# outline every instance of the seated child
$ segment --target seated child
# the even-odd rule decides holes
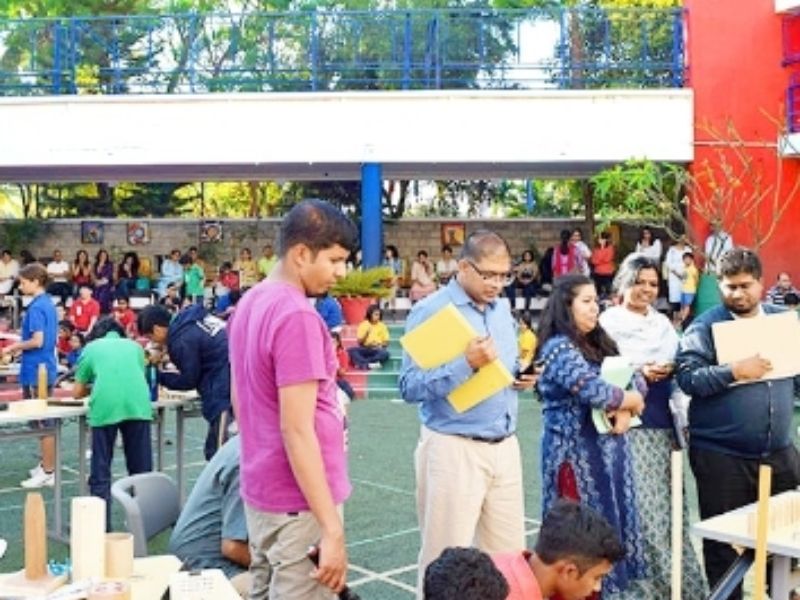
[[[475,548],[451,547],[445,549],[441,555],[426,568],[424,582],[424,600],[504,600],[508,597],[509,587],[503,575],[495,565],[489,555]]]
[[[227,261],[222,263],[219,269],[219,277],[214,289],[216,298],[215,311],[218,314],[226,314],[228,310],[235,305],[241,293],[240,288],[239,276],[238,272],[234,271],[230,262]]]
[[[137,336],[136,329],[136,316],[134,312],[130,307],[129,298],[125,296],[119,296],[116,300],[113,312],[113,315],[115,319],[122,327],[125,332],[127,337],[135,338]]]
[[[174,314],[180,310],[182,303],[179,286],[175,284],[169,284],[166,289],[165,294],[159,301],[159,303],[166,307],[169,312]]]
[[[340,334],[337,332],[331,332],[332,337],[334,344],[337,360],[337,367],[336,382],[338,387],[346,394],[350,401],[355,400],[355,393],[353,387],[345,378],[346,372],[350,365],[349,357],[347,352],[344,348],[342,343]]]
[[[58,325],[59,329],[56,344],[59,361],[65,365],[67,356],[72,351],[72,347],[70,341],[75,329],[75,327],[71,321],[67,320],[61,320]]]
[[[565,600],[582,600],[601,590],[603,578],[612,570],[613,564],[624,557],[625,551],[616,533],[606,519],[589,507],[567,500],[557,501],[544,518],[534,550],[493,555],[492,560],[508,581],[510,590],[507,600],[534,600],[555,597]]]
[[[357,335],[358,345],[348,349],[350,360],[356,369],[380,368],[391,357],[386,349],[390,340],[389,331],[382,319],[382,311],[376,303],[367,308],[365,318],[358,326]]]
[[[537,344],[537,338],[532,328],[532,321],[530,312],[524,312],[518,319],[519,330],[518,339],[518,346],[519,358],[518,358],[520,369],[525,369],[533,362]]]
[[[74,332],[70,338],[69,342],[70,344],[70,351],[66,357],[66,366],[71,369],[75,366],[79,359],[85,344],[85,339],[82,333]]]

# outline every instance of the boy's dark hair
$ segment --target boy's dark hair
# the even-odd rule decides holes
[[[82,346],[83,348],[86,344],[86,337],[82,333],[75,331],[71,332],[71,337],[75,337],[79,340],[81,348]]]
[[[441,251],[442,253],[447,252],[451,253],[452,255],[452,248],[451,246],[446,244],[442,246]]]
[[[593,509],[575,502],[566,500],[558,500],[544,517],[534,551],[544,563],[549,565],[564,559],[573,562],[582,574],[604,560],[613,564],[624,557],[625,552],[617,534],[605,518]]]
[[[278,253],[281,258],[286,256],[289,249],[298,244],[304,244],[311,250],[314,256],[320,251],[338,245],[351,252],[356,248],[357,232],[352,222],[335,206],[325,201],[312,199],[303,201],[293,207],[283,219],[279,234]]]
[[[140,312],[137,318],[137,328],[140,333],[147,335],[152,333],[155,325],[168,327],[172,319],[172,313],[162,305],[149,305]]]
[[[785,305],[792,306],[800,304],[800,296],[793,292],[788,292],[784,297],[784,301]]]
[[[224,261],[220,266],[220,270],[231,270],[232,268],[232,263],[229,261]]]
[[[67,331],[70,333],[74,332],[75,328],[74,324],[70,321],[68,319],[64,319],[64,320],[59,321],[58,327]]]
[[[424,580],[424,600],[505,600],[509,592],[508,584],[501,572],[497,569],[489,555],[475,548],[449,547],[444,550],[441,555],[426,568]]]
[[[18,272],[18,276],[29,281],[37,281],[41,287],[46,287],[48,280],[48,276],[46,268],[38,262],[32,262],[22,267]]]
[[[691,250],[683,251],[682,258],[688,257],[687,256],[693,259],[694,259],[694,254]]]
[[[383,315],[381,308],[378,304],[372,304],[368,306],[365,312],[365,320],[370,320],[371,316],[374,312],[378,312],[379,316],[379,319],[382,319]]]
[[[522,322],[526,324],[529,329],[532,329],[532,316],[530,312],[526,311],[521,314],[519,318]]]
[[[741,274],[747,274],[751,275],[756,279],[761,279],[763,271],[761,262],[758,256],[753,250],[743,247],[736,247],[723,254],[718,263],[717,269],[717,273],[720,278],[733,276]]]
[[[192,260],[191,256],[189,254],[185,254],[184,256],[183,254],[179,260],[179,264],[184,265],[191,265],[193,261]]]
[[[125,338],[125,333],[121,325],[112,316],[104,316],[97,321],[91,330],[87,335],[85,339],[87,344],[91,342],[105,337],[108,333],[113,332],[117,333],[121,337]]]

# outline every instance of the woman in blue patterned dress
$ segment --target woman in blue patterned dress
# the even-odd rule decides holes
[[[598,324],[599,307],[596,289],[588,277],[581,275],[567,275],[556,280],[553,291],[541,319],[539,329],[540,348],[538,356],[544,364],[538,385],[543,404],[542,469],[542,509],[544,515],[558,498],[565,497],[580,501],[601,513],[617,531],[624,544],[626,555],[605,579],[602,593],[604,598],[623,591],[632,580],[644,578],[647,573],[640,519],[638,514],[631,456],[626,435],[632,416],[643,413],[643,380],[637,376],[635,382],[642,391],[627,391],[603,381],[600,377],[600,367],[604,358],[618,354],[616,345]],[[610,433],[599,434],[592,418],[593,409],[605,410],[614,426]]]

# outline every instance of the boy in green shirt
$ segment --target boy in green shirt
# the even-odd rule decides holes
[[[185,255],[179,260],[184,269],[184,282],[185,298],[187,298],[194,303],[204,298],[204,291],[205,275],[203,270],[189,255]]]
[[[91,494],[106,500],[106,526],[110,531],[111,499],[111,465],[117,432],[121,432],[128,473],[132,475],[152,470],[152,454],[150,436],[150,422],[152,418],[152,409],[149,390],[145,377],[145,360],[144,351],[138,343],[126,338],[121,326],[111,317],[103,317],[95,326],[77,364],[75,379],[74,398],[80,398],[90,395],[88,407],[88,422],[92,429],[92,451],[89,484]]]

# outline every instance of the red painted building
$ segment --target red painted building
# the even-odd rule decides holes
[[[800,147],[794,156],[779,157],[777,148],[782,135],[781,128],[787,121],[787,94],[792,74],[800,74],[800,62],[784,66],[785,60],[795,49],[800,49],[800,16],[777,13],[775,0],[685,0],[688,23],[688,82],[694,91],[695,113],[695,155],[693,170],[698,176],[707,160],[719,175],[719,153],[727,144],[708,132],[706,124],[724,132],[727,122],[732,123],[744,143],[743,151],[754,160],[754,173],[761,173],[761,190],[780,188],[782,197],[777,203],[784,203],[800,174]],[[765,283],[770,285],[779,271],[790,271],[796,283],[800,281],[800,195],[796,193],[772,235],[760,249],[766,270]],[[765,232],[773,220],[774,206],[770,195],[761,202],[759,215],[750,215],[733,229],[736,244],[753,245],[753,227]],[[751,196],[758,183],[744,179],[733,195],[735,208],[724,221],[729,225],[741,212],[742,199]],[[708,223],[695,214],[692,221],[700,240],[708,234]],[[736,162],[731,152],[724,151],[731,161]],[[782,170],[782,183],[777,179]]]

